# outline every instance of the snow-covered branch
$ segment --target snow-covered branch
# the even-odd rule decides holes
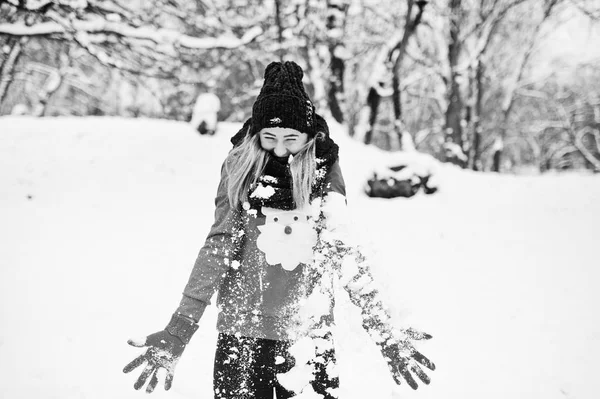
[[[56,2],[52,0],[25,1],[13,0],[8,0],[7,2],[15,7],[29,11],[38,11],[43,8],[51,5]]]
[[[88,0],[89,5],[93,8],[97,9],[103,13],[121,16],[131,21],[134,17],[134,12],[130,9],[117,2],[113,1],[108,1],[98,0],[96,1]]]
[[[240,38],[229,35],[225,35],[218,37],[206,37],[202,38],[186,35],[174,30],[161,28],[143,27],[137,28],[118,22],[113,22],[98,18],[92,21],[75,20],[70,24],[76,33],[111,33],[127,38],[142,39],[151,41],[158,44],[169,44],[198,50],[207,49],[234,49],[250,43],[263,33],[261,27],[256,27],[249,30]],[[44,36],[70,33],[67,27],[57,22],[43,22],[31,26],[21,23],[7,24],[9,23],[0,24],[0,34],[16,36]]]
[[[198,84],[198,80],[183,78],[175,74],[165,70],[162,63],[156,59],[156,64],[149,68],[140,67],[139,65],[131,65],[130,60],[117,59],[108,54],[104,49],[94,45],[88,40],[86,36],[92,37],[92,35],[86,35],[84,36],[77,36],[74,38],[76,43],[80,45],[90,55],[103,65],[126,73],[135,76],[152,78],[175,81],[179,83],[192,84]],[[141,50],[138,46],[138,52]]]

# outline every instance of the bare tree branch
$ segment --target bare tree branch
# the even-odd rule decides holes
[[[600,153],[600,133],[599,131],[588,126],[586,126],[578,131],[575,137],[574,144],[582,155],[583,155],[588,162],[593,165],[596,171],[600,171],[600,159],[596,158],[592,152],[587,148],[583,142],[583,139],[586,134],[590,134],[594,137],[596,146],[599,153]]]
[[[574,0],[569,0],[569,2],[585,15],[593,20],[600,21],[600,5],[596,2],[595,7],[593,3],[592,5],[582,4],[586,1]]]
[[[502,104],[502,109],[504,122],[506,122],[514,104],[516,91],[519,83],[522,79],[525,72],[525,68],[532,56],[538,33],[539,33],[544,22],[548,19],[559,0],[549,0],[545,7],[543,17],[536,25],[530,41],[523,55],[518,67],[515,75]]]
[[[0,104],[2,103],[7,92],[13,77],[13,73],[15,65],[18,59],[21,54],[23,46],[29,40],[26,38],[21,39],[19,38],[14,41],[11,47],[7,58],[5,62],[4,62],[0,71]]]

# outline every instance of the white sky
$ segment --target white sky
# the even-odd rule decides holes
[[[580,63],[600,59],[600,20],[594,23],[580,13],[572,10],[567,10],[562,17],[567,21],[556,27],[551,27],[552,30],[540,45],[539,57],[540,61],[550,61],[559,59],[569,65],[573,66]]]

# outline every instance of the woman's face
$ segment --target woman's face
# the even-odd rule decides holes
[[[273,127],[268,128],[263,128],[259,133],[261,147],[277,157],[284,157],[297,154],[308,141],[308,135],[291,128]]]

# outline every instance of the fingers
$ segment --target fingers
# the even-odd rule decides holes
[[[432,335],[422,332],[416,330],[411,327],[404,331],[410,339],[414,340],[428,340],[432,338]]]
[[[123,371],[124,373],[128,373],[138,367],[146,361],[146,358],[144,353],[136,358],[131,362],[124,367]]]
[[[410,387],[414,390],[418,389],[418,385],[414,379],[410,372],[407,368],[408,364],[407,359],[403,358],[398,358],[394,364],[390,364],[390,370],[392,371],[392,375],[397,385],[402,385],[402,379],[404,379]]]
[[[418,385],[417,383],[414,379],[410,372],[406,367],[406,364],[402,364],[402,366],[398,370],[404,379],[410,387],[414,390],[418,389]]]
[[[128,339],[127,343],[132,346],[137,347],[145,347],[146,345],[146,339],[145,337],[143,338],[132,338]]]
[[[411,371],[418,376],[421,381],[425,384],[428,385],[430,382],[430,378],[424,372],[418,364],[414,363],[411,366]]]
[[[433,371],[435,370],[435,364],[419,352],[415,350],[415,352],[412,356],[412,358],[421,364]]]
[[[158,383],[158,372],[159,368],[157,367],[155,368],[149,383],[146,389],[146,393],[152,393],[156,387]]]
[[[155,369],[155,365],[149,363],[141,374],[138,379],[134,385],[134,389],[139,390],[146,382],[146,381],[152,372],[153,373]]]
[[[167,375],[165,379],[165,384],[164,386],[166,391],[167,391],[171,388],[174,376],[173,372],[171,371],[167,371]]]

